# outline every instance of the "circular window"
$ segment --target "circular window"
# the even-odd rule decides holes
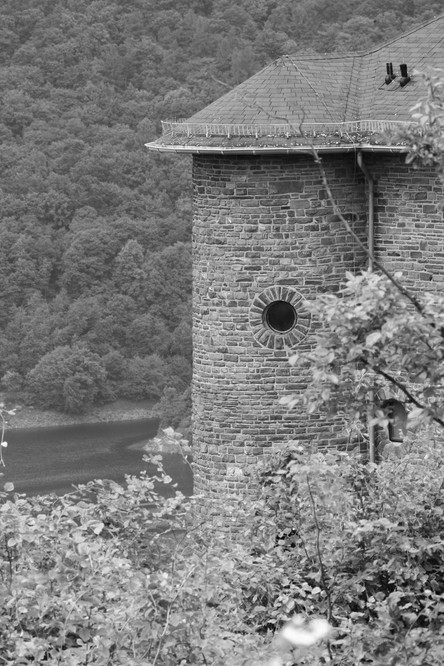
[[[297,319],[296,309],[289,302],[280,300],[271,303],[264,309],[264,321],[269,328],[278,333],[285,333],[291,330],[295,326]]]
[[[290,286],[277,285],[266,289],[255,296],[250,307],[250,325],[255,339],[263,347],[280,350],[293,347],[300,343],[307,335],[311,322],[311,316],[304,306],[304,300],[301,294]]]

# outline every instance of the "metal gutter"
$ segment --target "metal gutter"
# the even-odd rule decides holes
[[[273,146],[267,147],[222,147],[182,145],[160,145],[155,142],[145,143],[145,147],[149,150],[159,152],[169,152],[190,154],[243,155],[278,154],[289,154],[300,153],[313,155],[313,148],[309,146],[277,147]],[[326,154],[331,153],[335,153],[354,152],[358,151],[365,152],[404,153],[408,151],[408,147],[404,146],[361,144],[349,144],[351,145],[333,146],[324,145],[314,146],[317,152]]]

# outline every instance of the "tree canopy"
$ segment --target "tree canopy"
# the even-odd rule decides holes
[[[189,375],[190,353],[190,238],[191,210],[189,159],[148,153],[143,145],[160,134],[160,119],[189,116],[284,52],[341,50],[366,47],[392,37],[439,11],[441,2],[418,0],[392,2],[389,9],[380,2],[307,0],[296,3],[285,0],[240,0],[234,5],[231,1],[187,0],[181,2],[141,0],[22,0],[3,0],[0,9],[0,163],[0,296],[3,315],[0,324],[0,374],[4,388],[20,387],[20,397],[36,401],[38,394],[31,374],[44,357],[59,348],[80,346],[101,359],[108,391],[95,393],[94,401],[113,395],[123,397],[130,384],[116,373],[119,363],[130,368],[140,358],[143,367],[153,366],[153,353],[166,366],[165,377],[171,377],[180,365],[183,377]],[[77,383],[70,387],[75,395]]]

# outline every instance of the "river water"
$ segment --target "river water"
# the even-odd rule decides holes
[[[53,492],[61,495],[71,491],[74,485],[87,482],[94,479],[109,479],[122,483],[126,474],[137,474],[148,466],[142,459],[145,452],[142,448],[157,432],[158,422],[156,418],[115,423],[83,424],[68,426],[28,429],[13,429],[6,432],[8,447],[3,449],[5,464],[0,482],[0,488],[7,482],[12,482],[16,491],[34,495]],[[165,469],[177,484],[179,490],[188,495],[192,494],[192,476],[190,466],[177,454],[163,454],[163,461]]]

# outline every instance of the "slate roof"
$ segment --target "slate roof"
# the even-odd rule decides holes
[[[366,52],[346,54],[300,56],[284,55],[185,121],[163,122],[163,134],[158,140],[146,146],[151,149],[163,151],[192,152],[233,152],[237,153],[292,152],[305,149],[314,142],[321,150],[340,151],[354,149],[357,145],[375,150],[387,150],[387,140],[383,132],[412,122],[410,109],[425,92],[422,78],[419,73],[431,67],[444,69],[444,14],[381,46]],[[406,63],[411,80],[403,88],[400,84],[400,64]],[[387,62],[392,62],[396,77],[388,86],[385,82]]]

